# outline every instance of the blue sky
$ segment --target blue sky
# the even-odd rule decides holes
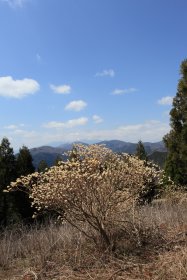
[[[169,112],[171,108],[172,98],[175,96],[179,77],[179,69],[181,61],[187,57],[187,0],[0,0],[0,138],[8,137],[13,147],[17,149],[23,145],[33,147],[56,142],[64,142],[84,140],[92,141],[116,139],[133,142],[140,140],[153,142],[162,140],[163,135],[170,131],[169,120]]]

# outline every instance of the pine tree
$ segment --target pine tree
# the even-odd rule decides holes
[[[14,222],[18,219],[18,215],[17,210],[15,207],[15,203],[14,196],[13,194],[4,193],[3,191],[10,183],[10,182],[15,180],[17,176],[16,167],[16,161],[13,150],[10,146],[9,140],[7,138],[3,138],[1,143],[0,146],[0,224],[4,226],[5,226],[10,223]]]
[[[17,170],[18,176],[24,175],[25,176],[34,172],[35,170],[35,169],[32,162],[33,160],[29,150],[26,146],[22,146],[22,148],[20,148],[19,153],[17,157]]]
[[[137,145],[136,149],[136,153],[135,154],[140,160],[144,160],[147,161],[147,155],[143,144],[141,140],[140,140]]]
[[[19,153],[17,157],[17,171],[18,177],[23,176],[21,175],[25,176],[34,172],[36,170],[35,169],[32,162],[33,160],[29,150],[26,146],[22,146],[22,148],[20,148]],[[27,220],[32,217],[34,211],[32,207],[31,209],[31,200],[29,199],[29,195],[24,190],[15,192],[15,198],[16,206],[22,218],[22,219]]]
[[[181,78],[179,81],[176,95],[173,100],[173,104],[172,108],[170,112],[170,121],[171,129],[169,133],[163,139],[168,150],[168,155],[166,160],[165,169],[166,174],[177,184],[179,184],[183,186],[187,185],[187,59],[182,62],[180,69]]]

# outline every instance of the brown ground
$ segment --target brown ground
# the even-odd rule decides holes
[[[98,248],[78,232],[67,226],[58,226],[51,224],[45,227],[38,229],[34,227],[30,229],[21,226],[13,229],[7,230],[0,235],[0,279],[5,280],[64,280],[118,280],[122,279],[131,280],[139,279],[146,280],[187,280],[187,202],[173,204],[166,201],[162,201],[151,206],[142,207],[139,211],[136,226],[138,234],[122,238],[118,249],[115,254],[104,251]]]

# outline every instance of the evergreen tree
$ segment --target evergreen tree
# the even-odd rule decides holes
[[[15,204],[14,195],[12,194],[4,193],[3,191],[10,183],[10,182],[15,180],[17,176],[16,169],[16,161],[13,150],[10,146],[9,140],[7,138],[3,138],[1,143],[0,146],[0,224],[4,226],[17,220],[18,216],[17,209],[16,211]]]
[[[137,145],[136,150],[136,151],[135,155],[141,160],[146,160],[147,162],[147,155],[143,144],[141,140],[140,140]]]
[[[17,171],[18,177],[23,176],[21,175],[25,176],[34,172],[36,170],[35,169],[32,162],[33,160],[29,150],[26,146],[22,146],[22,148],[20,148],[19,153],[17,157]],[[34,211],[32,207],[31,209],[31,200],[29,199],[29,195],[24,190],[15,192],[15,200],[17,208],[23,220],[28,219],[32,217]]]
[[[35,170],[35,169],[32,162],[33,160],[29,150],[26,146],[22,146],[22,148],[20,148],[19,153],[17,157],[17,170],[18,176],[24,175],[25,176],[34,172]]]
[[[172,108],[170,112],[170,119],[171,129],[169,133],[164,137],[164,141],[166,146],[168,150],[168,155],[166,160],[165,169],[166,174],[177,184],[179,184],[183,186],[187,185],[187,59],[182,62],[180,69],[181,78],[179,81],[176,95],[173,100],[173,104]]]
[[[38,172],[45,172],[49,167],[46,161],[45,160],[41,160],[39,163],[38,168]]]

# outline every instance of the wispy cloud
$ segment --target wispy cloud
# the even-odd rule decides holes
[[[19,128],[17,127],[19,126],[15,125],[11,124],[13,125],[8,125],[4,127],[5,129],[12,130]]]
[[[10,124],[12,125],[8,125],[3,128],[10,130],[15,130],[21,128],[22,128],[26,125],[22,124],[14,125],[16,124],[14,124]]]
[[[49,123],[43,125],[43,127],[48,128],[72,128],[78,126],[83,126],[87,124],[88,120],[88,118],[84,117],[81,118],[69,120],[66,122],[58,122],[54,121],[48,122]]]
[[[35,147],[48,144],[48,143],[55,142],[63,141],[67,142],[76,141],[93,141],[117,139],[129,142],[138,142],[138,140],[153,142],[160,141],[164,135],[168,133],[170,129],[168,122],[158,121],[154,120],[141,123],[121,125],[112,129],[85,129],[84,125],[86,125],[89,119],[85,118],[81,118],[79,119],[74,119],[64,122],[50,122],[45,124],[45,129],[38,129],[38,131],[30,130],[25,130],[20,128],[13,130],[7,130],[6,134],[14,148],[16,147],[17,149],[23,144],[29,147]],[[2,138],[5,133],[0,131]],[[57,128],[53,130],[51,134],[51,128]],[[64,133],[64,129],[66,129],[66,133]]]
[[[112,95],[121,95],[131,93],[136,92],[139,90],[135,88],[128,88],[126,89],[115,89],[112,93]]]
[[[169,96],[165,96],[167,97],[164,97],[158,100],[158,104],[161,105],[172,105],[173,99],[173,97]]]
[[[97,77],[103,77],[107,76],[110,77],[114,77],[115,75],[115,71],[113,69],[109,69],[107,70],[103,70],[102,72],[98,72],[94,75]]]
[[[135,124],[125,125],[120,126],[113,129],[102,129],[78,132],[76,136],[77,138],[78,139],[83,140],[85,139],[94,141],[95,139],[100,140],[106,140],[117,139],[129,142],[138,142],[139,140],[153,142],[160,141],[166,133],[168,133],[170,129],[168,122],[166,123],[160,121],[152,120],[153,121],[149,121],[142,123]],[[72,140],[74,139],[69,139]]]
[[[128,125],[124,125],[111,129],[98,129],[94,130],[84,129],[79,130],[80,128],[76,130],[74,126],[73,131],[66,131],[65,135],[63,129],[56,129],[56,133],[44,132],[40,133],[40,137],[34,141],[39,142],[37,145],[44,145],[45,143],[49,143],[55,141],[65,141],[69,142],[74,141],[85,141],[106,140],[118,139],[124,141],[137,143],[140,139],[144,141],[154,142],[162,140],[164,135],[169,132],[170,128],[169,124],[159,121],[152,120],[142,123]],[[62,126],[57,126],[60,128],[64,128],[64,123]],[[53,126],[51,123],[51,128],[55,126],[55,122]],[[68,126],[67,122],[65,126]]]
[[[98,124],[103,122],[103,120],[100,116],[96,115],[93,115],[92,120],[93,118],[94,123]]]
[[[65,110],[67,110],[78,111],[76,112],[83,110],[87,105],[87,103],[82,100],[76,100],[78,101],[73,101],[66,105]]]
[[[56,86],[52,84],[50,86],[51,90],[55,93],[62,94],[70,94],[71,92],[71,86],[69,85],[60,85]]]
[[[5,2],[6,3],[12,8],[18,8],[16,7],[21,8],[24,6],[24,5],[28,0],[0,0],[1,2]]]
[[[39,83],[35,80],[26,78],[21,80],[14,80],[11,76],[7,76],[5,77],[0,77],[0,96],[4,97],[15,98],[22,98],[29,95],[36,93],[38,90],[39,92],[40,87]]]

